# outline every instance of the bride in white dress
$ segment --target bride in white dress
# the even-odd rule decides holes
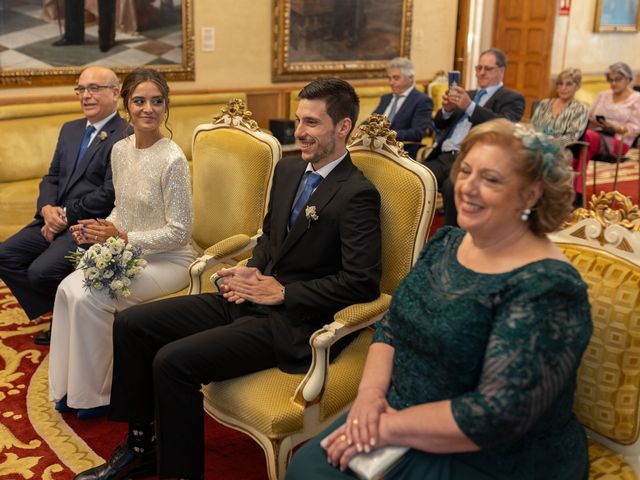
[[[134,133],[114,145],[111,157],[116,206],[106,220],[83,220],[71,228],[75,240],[79,245],[105,242],[106,238],[118,236],[141,250],[143,257],[148,263],[139,276],[132,280],[130,296],[113,299],[103,291],[88,290],[83,287],[84,271],[77,270],[63,280],[57,291],[53,314],[55,326],[52,330],[49,364],[49,397],[56,402],[56,409],[60,411],[78,410],[78,418],[92,418],[106,414],[110,400],[113,355],[112,348],[112,327],[116,313],[136,304],[180,290],[188,284],[188,267],[197,255],[189,243],[192,225],[192,211],[190,177],[186,158],[179,146],[161,134],[160,127],[168,115],[169,87],[160,73],[150,69],[137,69],[125,77],[121,93]]]

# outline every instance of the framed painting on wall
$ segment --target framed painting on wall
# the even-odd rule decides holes
[[[272,81],[289,81],[308,80],[324,76],[339,76],[345,78],[371,78],[384,76],[384,67],[389,60],[398,56],[409,56],[410,50],[412,15],[412,0],[273,0],[273,42]]]
[[[640,17],[639,4],[639,0],[597,0],[594,23],[594,32],[638,32]]]
[[[6,0],[0,3],[0,87],[18,87],[72,84],[77,78],[82,69],[91,65],[99,65],[111,68],[118,74],[124,74],[140,66],[147,66],[159,70],[170,80],[194,80],[194,60],[192,0],[74,0],[84,4],[84,38],[80,40],[59,42],[63,38],[67,39],[70,35],[65,26],[64,0]],[[115,43],[111,44],[98,39],[99,8],[115,4],[115,18],[111,27],[115,29]],[[82,30],[75,25],[74,34],[82,36]]]

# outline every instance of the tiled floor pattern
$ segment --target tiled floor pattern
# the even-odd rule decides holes
[[[160,28],[153,28],[134,33],[116,32],[116,45],[107,52],[101,52],[98,47],[98,23],[85,24],[85,44],[55,47],[51,44],[62,35],[57,21],[49,21],[42,18],[42,0],[0,0],[0,68],[45,68],[65,66],[82,66],[96,64],[112,67],[124,65],[165,64],[182,64],[182,41],[181,26],[179,22]]]

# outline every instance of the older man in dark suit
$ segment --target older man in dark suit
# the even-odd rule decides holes
[[[491,48],[481,53],[478,64],[475,68],[478,88],[467,92],[459,86],[452,86],[443,98],[443,108],[436,114],[435,123],[440,133],[436,145],[423,163],[434,173],[443,197],[445,213],[445,225],[457,225],[457,213],[453,198],[453,185],[449,177],[451,167],[459,151],[461,142],[472,127],[492,119],[502,117],[515,122],[521,119],[525,109],[525,99],[520,93],[504,88],[503,81],[507,62],[506,53],[496,48]]]
[[[428,128],[433,127],[432,115],[433,109],[433,100],[415,88],[415,70],[410,60],[403,57],[397,57],[390,61],[386,68],[389,84],[393,92],[382,96],[379,104],[373,113],[386,115],[389,119],[391,129],[396,131],[398,141],[420,143]],[[412,158],[416,157],[419,145],[413,143],[407,143],[404,148]]]
[[[351,162],[346,143],[358,114],[358,96],[347,82],[336,78],[313,81],[300,92],[295,135],[301,147],[302,158],[285,158],[277,164],[262,235],[247,266],[222,270],[222,293],[185,296],[131,308],[117,315],[114,327],[114,369],[110,418],[130,423],[127,443],[118,447],[108,462],[78,475],[77,480],[124,478],[148,475],[155,473],[157,452],[160,478],[202,478],[204,466],[203,414],[201,384],[228,379],[276,366],[287,372],[304,372],[310,365],[311,351],[308,341],[311,333],[330,321],[335,312],[351,304],[373,300],[378,296],[381,273],[380,198],[376,189]],[[154,417],[158,423],[159,439],[156,448],[154,434]]]
[[[90,67],[81,72],[76,89],[85,118],[69,122],[62,126],[49,172],[41,181],[35,220],[0,245],[0,277],[7,284],[30,319],[36,319],[41,315],[52,310],[57,287],[61,280],[73,270],[71,263],[64,257],[77,246],[67,228],[81,219],[105,217],[112,210],[114,202],[110,156],[113,144],[123,138],[127,123],[117,114],[119,87],[118,79],[113,71],[100,67]],[[48,345],[50,334],[47,330],[36,337],[36,344]]]

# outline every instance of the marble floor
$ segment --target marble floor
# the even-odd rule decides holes
[[[61,37],[61,27],[56,20],[48,20],[43,17],[43,0],[0,0],[0,69],[27,68],[45,68],[69,66],[85,66],[95,64],[111,67],[117,66],[178,64],[182,64],[182,36],[180,14],[170,21],[166,21],[161,25],[151,25],[136,32],[125,33],[121,31],[116,31],[116,45],[106,52],[100,52],[98,45],[98,31],[97,21],[85,24],[85,44],[55,47],[51,44]],[[174,2],[179,7],[180,2]]]

